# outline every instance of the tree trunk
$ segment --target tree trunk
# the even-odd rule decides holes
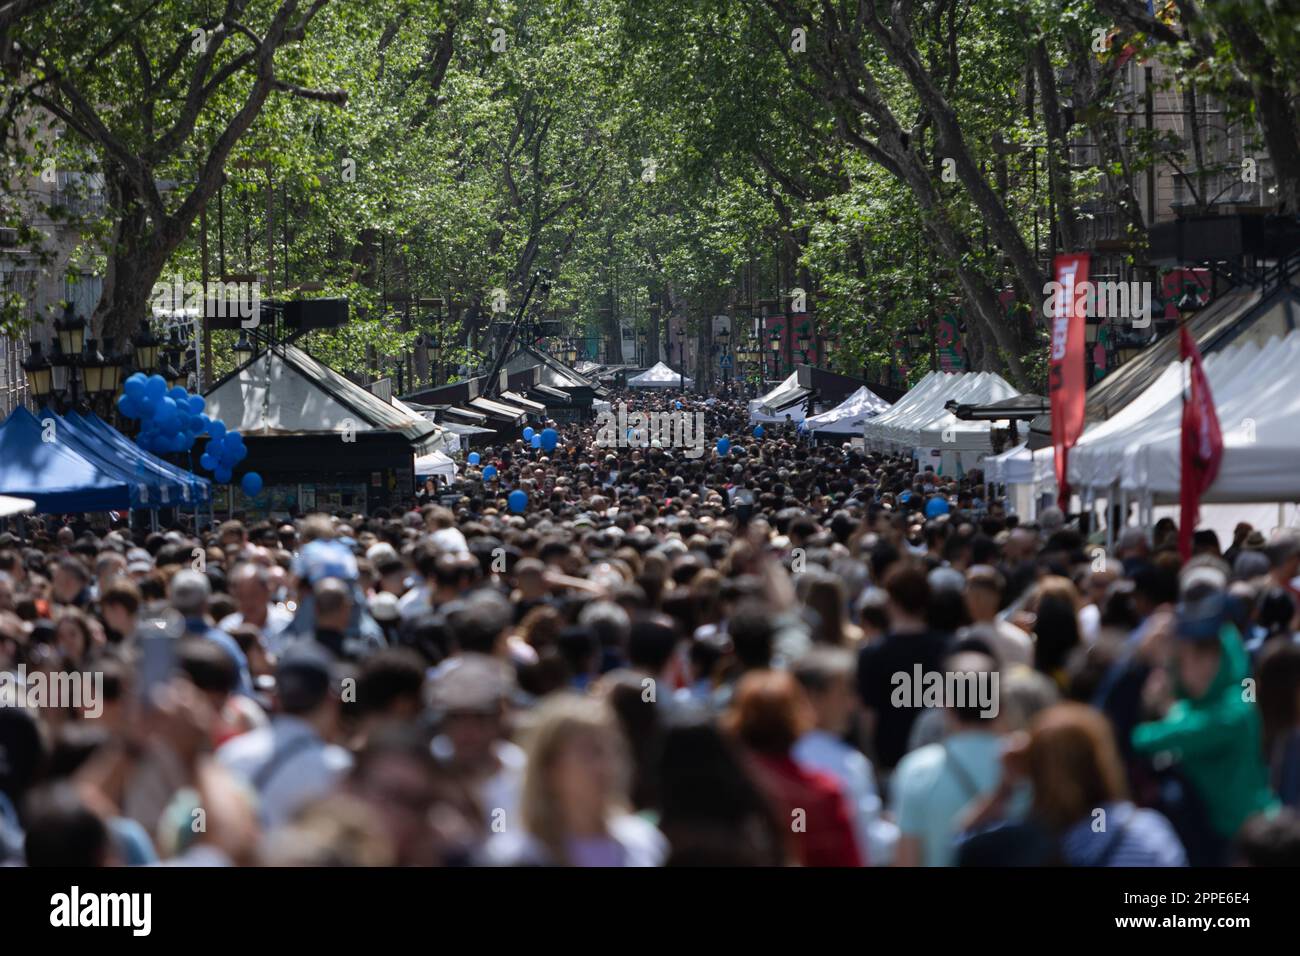
[[[152,315],[153,288],[159,277],[169,251],[158,248],[156,233],[150,230],[148,217],[139,196],[130,180],[119,171],[111,171],[105,176],[111,202],[122,211],[114,226],[101,296],[92,318],[91,326],[101,338],[114,338],[120,347],[125,347],[131,338]]]

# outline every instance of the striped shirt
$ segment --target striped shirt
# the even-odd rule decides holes
[[[1093,814],[1068,829],[1062,836],[1060,847],[1065,862],[1072,866],[1138,867],[1172,867],[1187,866],[1187,859],[1179,838],[1166,818],[1156,811],[1138,808],[1129,801],[1103,803],[1104,818]],[[1104,829],[1094,829],[1094,821],[1104,821]]]

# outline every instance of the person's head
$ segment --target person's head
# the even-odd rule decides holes
[[[276,670],[276,705],[278,712],[312,722],[327,735],[336,729],[341,696],[336,678],[334,660],[328,649],[313,641],[295,643],[279,658]]]
[[[839,577],[829,574],[815,574],[808,584],[804,604],[817,615],[818,628],[814,635],[814,639],[829,644],[836,645],[844,642],[845,606],[846,602],[843,585]]]
[[[398,865],[428,865],[438,861],[434,852],[435,842],[431,829],[431,810],[437,798],[437,770],[426,736],[409,726],[389,725],[372,734],[357,754],[346,784],[346,791],[362,800],[382,823]]]
[[[1035,653],[1034,658],[1037,669],[1050,675],[1064,667],[1070,654],[1080,641],[1078,610],[1080,601],[1077,589],[1068,578],[1049,575],[1039,581],[1032,603],[1034,617]]]
[[[854,676],[856,672],[856,659],[852,653],[844,648],[815,648],[794,663],[793,673],[805,691],[812,706],[818,729],[837,735],[843,735],[850,729],[857,704]]]
[[[425,668],[418,654],[409,648],[383,648],[369,655],[359,664],[356,685],[356,701],[360,713],[370,719],[386,723],[412,721],[421,711]]]
[[[1289,640],[1274,640],[1266,643],[1259,657],[1256,670],[1258,678],[1258,699],[1263,726],[1265,755],[1273,753],[1276,743],[1284,739],[1300,726],[1300,645]]]
[[[448,607],[447,616],[453,642],[457,650],[463,653],[476,653],[492,655],[501,653],[506,632],[511,620],[511,609],[508,601],[495,591],[477,590]]]
[[[222,647],[211,641],[197,636],[181,639],[176,650],[178,668],[204,695],[218,713],[239,684],[239,671],[233,658]]]
[[[188,569],[177,572],[172,578],[169,587],[169,599],[172,606],[187,619],[197,619],[205,616],[211,592],[211,585],[207,575],[197,571]]]
[[[764,603],[757,599],[747,599],[740,601],[726,625],[736,658],[744,670],[762,669],[771,666],[775,629],[770,612]]]
[[[64,658],[79,665],[84,662],[94,643],[90,623],[86,616],[78,611],[69,609],[59,616],[55,630],[55,643]]]
[[[27,797],[24,854],[28,867],[103,867],[113,865],[116,858],[109,830],[103,819],[93,811],[73,784],[66,782],[58,782],[31,790]]]
[[[665,733],[656,775],[660,781],[660,827],[672,846],[669,865],[728,865],[775,866],[785,864],[784,831],[763,791],[751,776],[735,740],[720,731],[713,721],[690,719],[671,725]]]
[[[758,753],[776,756],[786,755],[800,737],[814,726],[815,715],[806,693],[793,676],[784,671],[756,670],[746,674],[737,685],[730,709],[724,718],[725,725],[743,745]]]
[[[681,641],[681,637],[672,619],[662,614],[654,613],[640,615],[632,619],[628,641],[628,662],[631,667],[657,678],[665,671]]]
[[[1243,865],[1253,867],[1283,867],[1294,868],[1300,866],[1300,814],[1290,807],[1270,812],[1265,812],[1254,815],[1243,824],[1235,839],[1237,860]]]
[[[318,630],[343,632],[349,627],[353,605],[351,590],[345,582],[337,578],[324,578],[314,586],[313,593],[315,604],[316,626]]]
[[[127,578],[118,578],[100,595],[100,612],[105,624],[119,636],[128,637],[132,635],[136,627],[141,600],[139,588]]]
[[[230,594],[235,598],[241,614],[245,619],[260,620],[266,609],[271,594],[270,577],[267,569],[255,563],[245,562],[236,567],[229,580]]]
[[[508,665],[488,655],[464,654],[440,670],[430,689],[430,705],[441,733],[450,745],[451,759],[457,767],[470,771],[491,766],[493,762],[493,747],[502,736],[505,707],[513,681]]]
[[[125,556],[120,552],[110,550],[99,552],[95,562],[95,575],[100,587],[101,591],[119,577],[126,573],[127,563]]]
[[[1279,532],[1266,546],[1265,553],[1269,560],[1272,576],[1280,583],[1290,582],[1300,571],[1300,534],[1290,529]]]
[[[968,613],[973,621],[979,623],[991,622],[1001,607],[1006,581],[997,569],[989,565],[977,565],[967,569],[964,595]]]
[[[562,692],[547,699],[539,706],[526,749],[528,757],[524,779],[521,809],[526,829],[549,849],[558,862],[568,862],[564,838],[574,835],[592,836],[602,832],[609,817],[623,808],[628,782],[627,750],[611,711],[603,702]]]
[[[1032,721],[1027,751],[1027,768],[1033,790],[1035,815],[1047,826],[1060,831],[1088,817],[1104,803],[1124,799],[1127,791],[1123,766],[1110,724],[1102,713],[1082,704],[1062,703],[1044,710]]]
[[[84,564],[75,558],[68,557],[61,560],[55,565],[51,583],[54,600],[62,604],[74,604],[90,582],[90,576]]]
[[[235,520],[223,522],[217,532],[217,544],[228,553],[241,551],[247,543],[247,533],[242,523]]]
[[[1180,638],[1174,642],[1173,662],[1178,685],[1183,695],[1192,700],[1201,700],[1209,692],[1221,666],[1223,650],[1218,630],[1190,637],[1185,634],[1188,624],[1180,613],[1178,624]]]
[[[967,644],[971,649],[961,649],[947,658],[944,665],[945,681],[952,680],[952,697],[948,701],[946,719],[952,730],[994,730],[1001,726],[996,723],[1001,711],[1001,675],[997,660],[981,641],[977,643],[972,641]]]
[[[911,562],[893,566],[884,579],[883,585],[888,597],[887,610],[892,630],[913,629],[923,627],[930,599],[930,589],[927,573],[923,566]]]

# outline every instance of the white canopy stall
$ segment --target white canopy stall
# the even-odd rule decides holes
[[[866,387],[862,386],[834,408],[807,418],[804,423],[808,431],[826,434],[847,435],[855,435],[860,433],[865,422],[887,410],[891,407],[889,403]]]
[[[659,362],[640,374],[628,379],[627,386],[634,388],[655,388],[690,387],[694,385],[693,379],[673,370],[663,362]]]
[[[416,458],[414,464],[414,470],[417,480],[422,482],[426,477],[433,477],[438,479],[444,484],[449,484],[457,474],[458,469],[453,459],[438,450]]]
[[[748,406],[750,424],[767,423],[783,423],[789,415],[790,422],[798,423],[804,421],[806,414],[806,399],[809,391],[800,387],[797,371],[765,394],[751,401]]]

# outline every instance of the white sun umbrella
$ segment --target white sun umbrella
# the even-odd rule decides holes
[[[0,518],[32,512],[35,508],[35,502],[29,499],[4,495],[0,495]]]

